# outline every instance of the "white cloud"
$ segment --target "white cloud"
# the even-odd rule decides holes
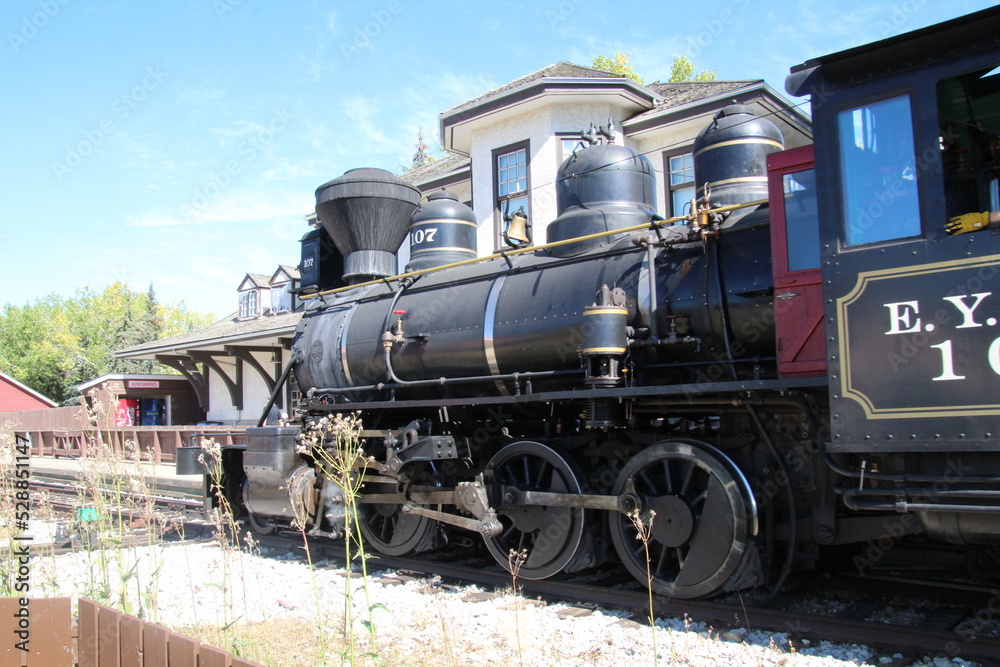
[[[285,191],[268,187],[266,191],[243,189],[231,192],[227,191],[212,199],[203,202],[195,199],[175,210],[158,209],[127,217],[126,226],[142,228],[155,227],[181,227],[193,225],[227,224],[292,218],[299,219],[314,206],[310,192]]]

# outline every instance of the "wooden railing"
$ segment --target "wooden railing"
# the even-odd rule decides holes
[[[108,665],[129,667],[263,667],[256,663],[175,633],[164,627],[83,598],[79,599],[78,624],[73,622],[70,598],[38,598],[29,600],[25,615],[17,598],[0,598],[0,628],[17,627],[19,618],[26,618],[26,625],[21,634],[2,632],[5,640],[0,647],[0,664],[27,667],[46,667],[54,665],[93,667]]]
[[[95,442],[104,442],[121,452],[127,442],[135,443],[148,459],[157,464],[175,462],[177,447],[200,443],[191,441],[192,437],[204,433],[223,445],[245,444],[245,425],[237,425],[121,426],[104,425],[96,427],[89,422],[87,412],[80,406],[37,410],[0,413],[0,428],[12,430],[16,435],[30,440],[33,456],[84,457]]]
[[[42,430],[15,429],[15,434],[30,441],[33,456],[71,457],[76,458],[88,456],[96,442],[102,442],[111,446],[117,451],[123,451],[127,442],[137,443],[140,451],[156,464],[175,462],[177,446],[199,445],[202,438],[212,438],[222,445],[245,444],[245,426],[207,426],[145,426],[119,427],[108,429],[66,429],[62,428]]]

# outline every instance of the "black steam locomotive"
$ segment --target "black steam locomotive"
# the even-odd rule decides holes
[[[967,545],[981,558],[995,558],[1000,540],[1000,421],[1000,290],[994,288],[1000,257],[996,231],[963,234],[962,214],[1000,209],[1000,11],[993,9],[794,67],[786,85],[791,95],[811,95],[816,146],[784,151],[775,125],[738,104],[722,109],[694,146],[698,201],[686,219],[661,220],[655,213],[653,172],[647,159],[626,147],[606,143],[577,150],[558,170],[558,217],[548,226],[546,244],[523,247],[512,230],[510,250],[476,259],[472,211],[444,192],[422,204],[419,190],[379,169],[355,169],[317,189],[318,230],[303,240],[303,285],[313,291],[292,348],[303,424],[248,429],[248,446],[226,450],[224,490],[260,531],[288,526],[303,509],[312,532],[336,534],[344,521],[341,489],[316,465],[324,415],[359,413],[365,455],[359,513],[363,536],[374,551],[397,556],[481,539],[502,566],[521,553],[520,577],[537,578],[584,570],[617,558],[641,581],[647,580],[647,552],[636,531],[648,528],[648,557],[656,593],[689,599],[781,581],[793,567],[815,564],[823,546],[909,537]],[[410,233],[411,261],[396,277],[394,251]],[[194,471],[192,452],[180,453],[178,469]]]

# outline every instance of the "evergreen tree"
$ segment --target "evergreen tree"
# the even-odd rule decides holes
[[[428,153],[428,147],[424,140],[422,128],[417,131],[418,133],[417,143],[415,146],[415,152],[413,156],[411,169],[427,165],[434,162],[435,158]]]

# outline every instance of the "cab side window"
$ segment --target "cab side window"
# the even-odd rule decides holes
[[[843,110],[837,114],[844,218],[844,240],[849,247],[916,236],[921,233],[917,188],[917,177],[910,103],[908,96],[899,96]]]
[[[945,182],[946,212],[949,217],[969,213],[1000,209],[1000,68],[986,68],[941,80],[937,86],[937,99],[943,167]]]
[[[817,205],[815,169],[812,168],[782,175],[782,187],[784,199],[787,247],[787,266],[789,271],[797,271],[818,268],[820,264],[819,222]]]

